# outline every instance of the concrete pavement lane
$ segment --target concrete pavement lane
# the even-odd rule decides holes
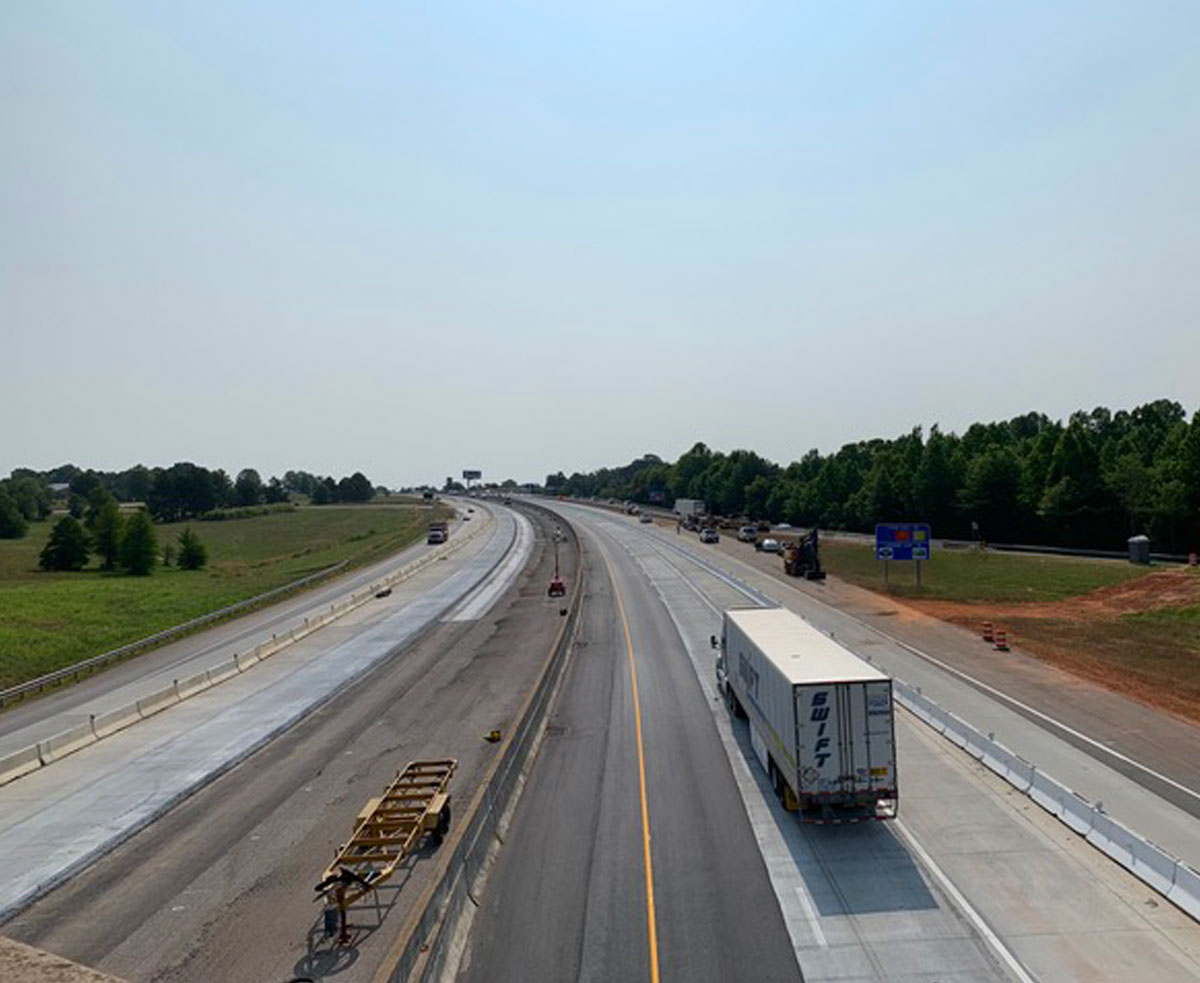
[[[536,763],[485,892],[459,978],[463,981],[587,980],[798,981],[801,977],[764,869],[727,767],[707,767],[720,752],[711,722],[695,712],[699,691],[677,636],[647,593],[642,576],[627,554],[586,529],[588,592],[585,604],[584,645],[576,651]],[[642,825],[636,708],[641,711],[648,827]],[[653,904],[646,881],[645,836],[649,832]],[[638,682],[635,706],[630,651]],[[652,921],[657,947],[650,944]]]
[[[0,713],[0,757],[87,722],[90,714],[99,715],[129,704],[144,695],[220,663],[303,624],[305,618],[327,612],[332,605],[378,581],[402,567],[439,549],[421,541],[383,560],[337,578],[314,589],[126,660],[75,684],[5,707]],[[477,540],[484,531],[476,525],[455,530],[459,536],[471,535]],[[489,513],[483,514],[486,524],[494,522]]]
[[[807,979],[915,980],[1020,979],[1110,981],[1138,978],[1200,980],[1200,931],[1195,923],[958,750],[904,713],[899,719],[902,822],[844,827],[802,827],[774,801],[749,748],[744,725],[731,722],[715,698],[708,634],[718,629],[720,608],[729,602],[730,580],[686,561],[662,538],[621,520],[584,513],[579,523],[609,533],[640,565],[652,589],[670,613],[720,733],[784,919]]]
[[[506,730],[541,669],[559,625],[557,605],[544,597],[552,562],[545,525],[539,523],[535,537],[536,563],[522,572],[494,610],[475,620],[438,622],[414,642],[289,731],[7,924],[4,933],[136,981],[284,980],[299,975],[355,981],[369,978],[393,942],[387,931],[401,922],[399,908],[419,896],[434,867],[426,848],[378,893],[379,906],[362,905],[350,913],[355,938],[349,947],[332,947],[321,936],[312,886],[366,799],[379,791],[406,761],[424,757],[457,756],[461,765],[451,787],[456,805],[470,800],[496,750],[481,737],[494,726]],[[566,548],[562,557],[570,575],[574,551]]]
[[[8,874],[0,886],[0,916],[12,912],[88,863],[289,727],[413,638],[466,596],[515,550],[527,559],[529,542],[522,532],[529,520],[505,511],[480,551],[456,564],[433,564],[384,600],[359,609],[247,671],[0,789],[0,863]]]

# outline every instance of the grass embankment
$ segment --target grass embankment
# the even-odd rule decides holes
[[[896,596],[971,602],[982,601],[1022,602],[1061,600],[1148,574],[1149,569],[1125,563],[1083,558],[962,550],[935,550],[932,560],[921,563],[921,588],[916,587],[916,562],[889,562],[887,592]],[[830,574],[870,590],[883,591],[883,564],[874,557],[873,545],[823,538],[820,545],[821,561]]]
[[[1136,567],[1122,561],[1012,554],[942,551],[922,567],[922,589],[916,589],[913,564],[891,563],[887,593],[929,614],[976,630],[987,619],[1008,629],[1011,643],[1031,654],[1142,701],[1200,721],[1200,570],[1175,567]],[[881,568],[870,545],[826,540],[821,545],[823,563],[832,575],[877,592],[884,592]]]
[[[317,507],[232,521],[188,523],[208,548],[209,565],[200,572],[158,567],[151,576],[138,578],[91,568],[78,573],[48,573],[37,570],[37,560],[53,522],[34,523],[25,539],[0,541],[0,688],[41,675],[286,584],[344,560],[353,567],[379,560],[423,536],[429,516],[428,508],[365,505],[350,507]],[[185,524],[156,525],[160,545],[175,541]]]

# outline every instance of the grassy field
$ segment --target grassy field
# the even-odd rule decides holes
[[[426,508],[363,505],[359,506],[305,508],[292,512],[231,521],[190,524],[209,550],[208,568],[192,572],[160,567],[149,577],[137,578],[90,569],[77,573],[46,573],[37,569],[37,557],[48,536],[52,523],[34,523],[24,540],[0,540],[0,687],[10,686],[290,582],[345,560],[353,567],[378,560],[423,536],[428,516]],[[160,544],[175,541],[183,524],[156,526]]]
[[[1117,561],[963,550],[936,550],[932,559],[922,564],[920,590],[916,586],[915,562],[890,562],[887,591],[897,596],[959,601],[1021,602],[1059,600],[1142,576],[1151,569]],[[867,589],[883,591],[882,562],[875,559],[873,545],[823,538],[820,545],[821,562],[830,574]]]

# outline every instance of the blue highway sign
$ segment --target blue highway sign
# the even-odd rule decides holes
[[[931,533],[929,523],[883,523],[876,526],[876,558],[883,560],[926,560],[930,559],[931,541]]]

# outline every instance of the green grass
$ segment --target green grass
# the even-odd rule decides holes
[[[52,522],[34,523],[23,540],[0,540],[0,688],[41,675],[290,582],[345,560],[353,567],[379,560],[423,536],[428,516],[427,508],[364,505],[352,507],[318,507],[227,522],[190,524],[209,550],[209,567],[192,573],[159,566],[150,577],[136,578],[91,568],[78,573],[48,573],[37,570],[37,557],[48,536]],[[156,526],[160,544],[175,541],[184,524]]]
[[[888,591],[896,595],[969,602],[974,601],[1011,602],[1060,600],[1145,575],[1154,568],[1136,567],[1123,561],[992,552],[935,550],[932,559],[921,564],[921,589],[916,586],[915,563],[894,561],[888,565]],[[872,590],[883,590],[883,563],[875,559],[872,545],[823,538],[820,545],[822,563],[831,575]]]

